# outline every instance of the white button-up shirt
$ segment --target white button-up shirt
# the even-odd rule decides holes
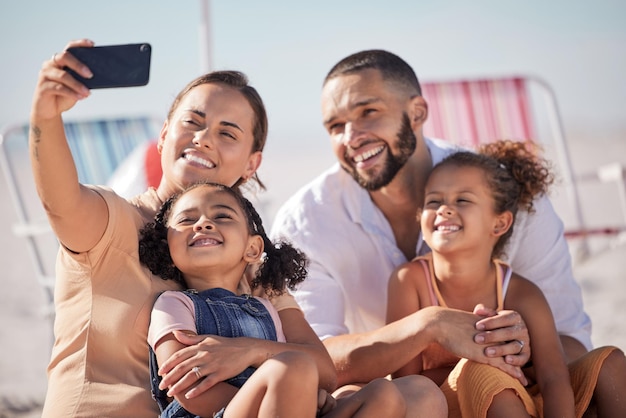
[[[291,197],[279,210],[273,223],[271,235],[273,239],[283,238],[289,240],[310,258],[309,275],[293,294],[319,338],[351,333],[367,332],[385,325],[388,278],[397,266],[408,261],[396,244],[394,234],[384,215],[372,201],[367,191],[358,185],[351,176],[335,164]],[[505,250],[508,255],[502,259],[508,262],[515,272],[537,284],[543,291],[551,307],[559,333],[572,336],[591,349],[591,321],[583,309],[582,292],[573,276],[569,251],[563,235],[563,224],[547,197],[539,197],[534,203],[535,212],[530,214],[522,209],[518,212],[512,236]],[[457,148],[445,141],[425,139],[435,165]],[[420,236],[415,253],[421,255],[430,251]]]

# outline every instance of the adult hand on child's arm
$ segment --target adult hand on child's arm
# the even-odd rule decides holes
[[[218,383],[237,375],[250,366],[258,368],[263,362],[279,353],[287,351],[298,351],[307,353],[317,362],[320,375],[320,386],[330,392],[336,387],[336,374],[331,360],[323,345],[309,326],[300,310],[296,309],[284,309],[279,312],[287,343],[246,337],[227,338],[210,335],[189,335],[175,330],[174,335],[179,342],[187,346],[179,350],[160,365],[159,373],[162,377],[161,388],[169,387],[170,395],[185,393],[186,398],[194,398]],[[191,371],[193,367],[199,367],[199,371],[203,378],[194,388],[190,387],[198,381],[196,374]]]
[[[172,396],[184,393],[187,398],[192,398],[198,396],[218,383],[235,376],[250,366],[258,366],[262,361],[258,362],[251,357],[255,355],[252,345],[257,346],[263,341],[244,337],[238,338],[228,338],[211,335],[196,335],[178,331],[173,331],[175,338],[186,347],[177,351],[161,364],[158,372],[162,377],[160,388],[169,388],[168,394]],[[198,366],[202,380],[189,391],[190,387],[198,381],[197,375],[191,370]]]
[[[431,320],[431,333],[436,342],[459,357],[466,358],[480,363],[484,363],[496,367],[515,378],[526,385],[526,380],[519,366],[508,364],[503,356],[487,355],[486,352],[492,353],[490,349],[492,345],[484,346],[490,342],[482,343],[478,343],[477,338],[482,333],[477,333],[476,324],[482,320],[480,316],[464,311],[447,308],[434,307],[429,307],[421,311],[432,310],[431,314],[435,319]]]
[[[167,392],[168,396],[172,396],[188,411],[195,415],[206,416],[211,416],[217,411],[225,407],[236,394],[238,389],[235,387],[226,383],[216,382],[197,396],[190,398],[186,397],[190,388],[203,382],[204,378],[201,375],[201,369],[197,372],[192,369],[183,376],[185,380],[191,386],[188,386],[174,394],[171,389]],[[155,346],[155,352],[158,361],[168,359],[178,351],[187,348],[170,333],[160,339]],[[192,336],[196,336],[194,332],[188,331],[173,331]],[[160,389],[165,389],[164,385],[160,385]]]
[[[496,312],[496,310],[485,308],[481,303],[474,308],[474,313],[484,318],[476,322],[476,329],[480,332],[475,335],[475,342],[488,346],[484,349],[485,356],[491,359],[503,359],[505,364],[515,367],[516,371],[512,376],[518,377],[523,384],[527,384],[526,380],[521,372],[521,368],[530,360],[531,353],[530,348],[530,340],[528,330],[524,321],[519,313],[511,310],[504,310]],[[507,373],[510,368],[504,369],[498,366]]]

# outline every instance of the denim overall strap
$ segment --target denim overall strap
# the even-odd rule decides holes
[[[192,290],[184,291],[194,302],[196,317],[196,325],[198,334],[223,336],[224,337],[249,337],[277,341],[276,328],[269,312],[263,303],[257,299],[248,295],[237,295],[225,289],[215,288],[199,292]],[[250,366],[236,376],[225,381],[239,389],[256,369]]]
[[[219,288],[214,288],[199,292],[191,289],[185,292],[194,303],[196,315],[195,320],[198,334],[213,335],[225,337],[249,337],[276,341],[277,337],[275,325],[269,312],[263,303],[250,295],[237,295],[225,289]]]
[[[215,335],[227,337],[250,337],[276,341],[277,339],[275,326],[270,314],[265,305],[257,299],[248,295],[239,296],[225,289],[217,288],[198,292],[189,289],[184,293],[194,302],[196,331],[200,335]],[[153,397],[157,402],[162,413],[161,418],[197,418],[187,411],[175,400],[168,404],[167,392],[157,389],[161,379],[157,374],[158,368],[154,352],[150,348],[151,358],[151,382]],[[238,375],[225,381],[234,386],[240,388],[254,372],[255,368],[249,367]],[[221,416],[223,410],[218,412],[217,417]]]

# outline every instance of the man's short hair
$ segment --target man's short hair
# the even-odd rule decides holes
[[[329,72],[324,80],[324,85],[331,79],[343,75],[347,75],[368,69],[374,69],[380,72],[384,80],[397,84],[401,87],[409,90],[411,96],[422,96],[421,87],[415,73],[409,64],[397,55],[384,50],[365,50],[351,55],[338,62]]]

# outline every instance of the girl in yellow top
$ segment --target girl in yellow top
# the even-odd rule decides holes
[[[496,368],[456,357],[439,346],[431,346],[397,371],[394,375],[424,374],[439,384],[448,400],[450,417],[519,417],[538,416],[581,417],[592,403],[601,417],[626,416],[626,359],[621,351],[614,347],[598,348],[568,366],[565,361],[550,309],[540,289],[530,281],[516,274],[497,258],[504,256],[505,245],[512,233],[517,209],[525,206],[531,213],[533,199],[536,195],[545,194],[553,179],[546,162],[527,149],[525,144],[509,141],[500,141],[483,147],[479,153],[461,152],[451,155],[434,168],[426,184],[424,207],[420,215],[422,235],[433,253],[399,266],[389,280],[387,322],[395,321],[427,306],[440,305],[472,312],[478,305],[495,311],[514,310],[522,315],[529,331],[533,367],[525,369],[529,385],[525,388],[522,383]]]

